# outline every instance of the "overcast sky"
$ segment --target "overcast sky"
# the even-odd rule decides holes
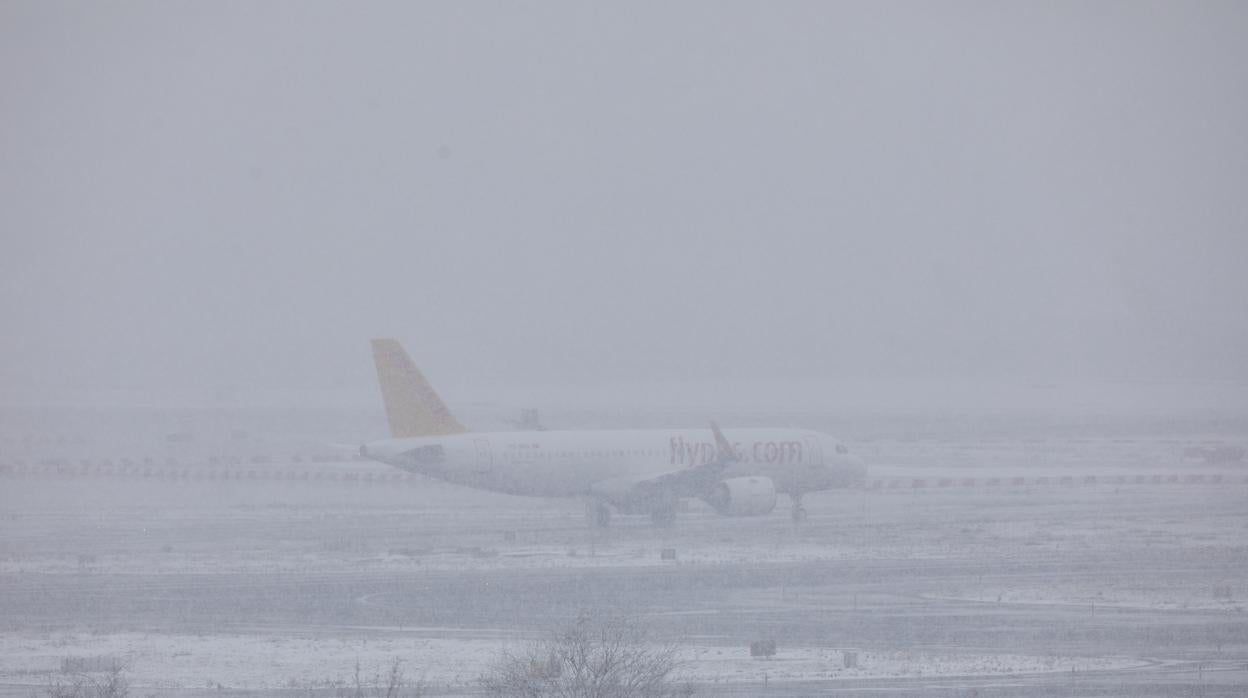
[[[367,338],[398,336],[438,385],[584,385],[693,380],[717,384],[775,381],[1099,383],[1129,381],[1246,385],[1248,368],[1248,6],[1243,2],[916,3],[601,3],[29,2],[0,2],[0,389],[14,397],[106,390],[171,391],[374,390]]]

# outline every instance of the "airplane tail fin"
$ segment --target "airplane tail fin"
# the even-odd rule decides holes
[[[371,339],[373,356],[392,437],[399,438],[456,434],[467,431],[454,417],[399,343],[393,339]]]

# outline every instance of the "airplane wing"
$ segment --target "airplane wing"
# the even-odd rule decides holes
[[[672,500],[683,497],[702,497],[710,492],[720,479],[727,466],[738,460],[738,456],[713,420],[711,426],[718,452],[714,460],[700,465],[676,469],[639,479],[627,478],[617,478],[598,482],[591,486],[591,493],[626,509],[652,502]]]

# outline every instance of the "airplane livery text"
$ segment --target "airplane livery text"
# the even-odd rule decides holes
[[[798,441],[757,441],[748,446],[739,442],[731,444],[737,460],[746,463],[801,463],[803,454],[803,444]],[[696,466],[713,462],[717,455],[716,445],[709,441],[690,442],[681,437],[673,437],[670,441],[670,462],[674,465]]]

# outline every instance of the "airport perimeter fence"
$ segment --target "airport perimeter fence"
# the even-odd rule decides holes
[[[422,480],[420,476],[384,466],[358,457],[344,458],[295,455],[285,464],[274,463],[268,459],[245,461],[237,458],[216,458],[184,465],[172,458],[158,460],[153,458],[131,459],[42,459],[32,462],[17,460],[6,462],[0,460],[0,478],[33,479],[61,479],[106,478],[138,480],[190,481],[340,482],[370,484],[389,484],[408,481],[416,482]]]
[[[61,479],[106,478],[170,481],[261,481],[290,483],[329,482],[363,484],[388,484],[423,481],[425,477],[374,463],[358,456],[347,457],[294,455],[282,464],[268,459],[217,458],[185,465],[172,458],[79,459],[47,458],[28,462],[20,459],[0,460],[0,478],[19,479]],[[862,490],[884,493],[904,491],[937,491],[975,488],[993,490],[1041,487],[1075,487],[1173,485],[1221,486],[1248,483],[1248,474],[1170,472],[1127,475],[1084,475],[905,478],[900,477],[869,479],[858,487]]]
[[[1230,475],[1222,473],[1154,473],[1148,474],[1099,476],[1095,475],[1075,476],[1071,475],[1026,477],[1022,476],[972,478],[898,478],[869,480],[863,489],[878,491],[916,490],[930,490],[962,488],[985,488],[994,489],[1032,487],[1069,487],[1151,485],[1213,485],[1248,484],[1248,475]]]

